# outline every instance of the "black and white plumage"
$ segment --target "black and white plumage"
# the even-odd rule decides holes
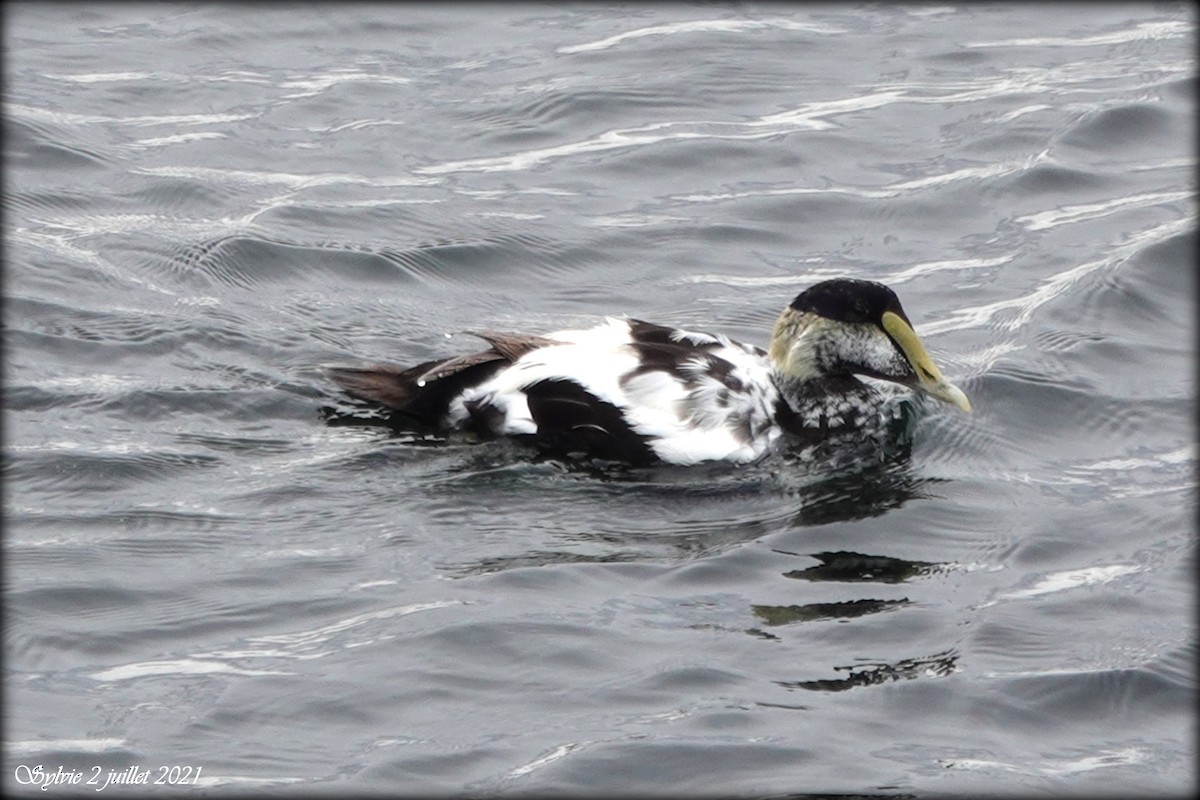
[[[777,320],[769,350],[732,341],[723,336],[668,327],[632,319],[609,318],[594,328],[560,331],[541,336],[487,332],[474,333],[489,345],[487,350],[406,368],[387,365],[331,368],[330,375],[349,395],[390,408],[407,418],[446,430],[466,430],[487,436],[511,436],[530,441],[545,451],[633,463],[665,462],[684,465],[714,460],[752,462],[791,438],[809,444],[830,436],[885,425],[890,393],[871,380],[879,379],[922,392],[969,411],[967,396],[941,376],[912,328],[895,294],[881,283],[840,279],[821,282],[798,295]]]

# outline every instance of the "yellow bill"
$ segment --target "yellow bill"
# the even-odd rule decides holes
[[[886,311],[882,316],[882,325],[887,333],[896,341],[916,373],[918,378],[917,388],[933,397],[953,405],[965,412],[971,411],[971,404],[963,391],[945,379],[926,351],[915,331],[903,318],[891,311]]]

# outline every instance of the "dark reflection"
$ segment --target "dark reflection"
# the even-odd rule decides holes
[[[752,612],[768,626],[778,626],[810,621],[825,620],[851,619],[885,611],[909,604],[909,600],[905,598],[896,600],[885,600],[867,599],[838,602],[783,606],[761,605],[751,605]]]
[[[927,657],[900,660],[892,663],[872,663],[860,665],[834,667],[835,671],[848,673],[846,677],[798,681],[776,681],[777,685],[790,689],[836,692],[905,679],[913,679],[924,676],[945,677],[955,671],[959,655],[953,648]]]
[[[638,554],[627,552],[618,552],[600,555],[592,555],[560,551],[534,551],[520,555],[488,557],[454,568],[449,577],[464,577],[529,567],[539,567],[557,564],[586,563],[624,563],[639,560]]]
[[[894,584],[929,574],[939,569],[941,565],[931,562],[911,561],[885,556],[876,556],[844,551],[814,553],[810,555],[822,563],[800,570],[794,570],[783,573],[784,577],[812,581],[863,582]]]
[[[878,518],[916,498],[929,497],[927,488],[935,480],[915,475],[908,447],[893,453],[890,460],[868,464],[829,477],[799,491],[802,504],[790,521],[797,528]],[[786,555],[807,556],[818,563],[781,573],[786,578],[817,584],[829,583],[893,585],[917,580],[945,568],[943,564],[847,551],[824,551],[804,554],[776,551]],[[952,650],[921,658],[833,667],[844,676],[797,681],[775,681],[779,685],[789,689],[835,692],[921,676],[945,676],[954,671],[959,654]],[[768,628],[823,621],[845,622],[887,611],[898,611],[912,605],[909,599],[858,598],[790,605],[751,605],[752,614]],[[757,629],[749,629],[751,635],[778,640],[783,637]]]
[[[418,448],[460,445],[441,467],[452,480],[431,482],[424,491],[432,498],[447,493],[468,514],[491,508],[487,524],[518,526],[523,506],[513,507],[512,500],[550,489],[555,507],[579,509],[581,516],[565,516],[557,538],[599,546],[589,554],[554,547],[506,554],[490,554],[441,566],[452,577],[468,577],[512,569],[580,562],[654,561],[663,557],[698,561],[787,528],[814,526],[880,517],[916,498],[928,497],[928,486],[937,480],[916,475],[911,454],[916,413],[906,414],[881,437],[836,446],[830,442],[743,465],[710,462],[689,466],[659,464],[635,466],[596,459],[563,458],[510,439],[482,440],[472,434],[448,434],[372,403],[345,398],[331,399],[320,411],[327,425],[385,428],[396,441]],[[784,573],[785,577],[813,581],[900,583],[935,570],[936,564],[846,552],[812,553],[820,564]],[[767,627],[823,619],[847,620],[896,608],[909,602],[861,598],[848,601],[789,606],[753,605],[753,612]]]
[[[930,497],[927,487],[945,480],[919,476],[913,470],[911,458],[906,452],[889,461],[872,463],[841,471],[837,474],[799,490],[801,504],[793,519],[795,526],[813,526],[880,516],[904,505],[911,500]]]
[[[441,568],[450,578],[463,578],[513,569],[575,563],[609,563],[654,562],[663,560],[696,562],[728,550],[763,535],[757,524],[714,526],[712,530],[691,532],[673,531],[627,531],[613,532],[580,530],[570,532],[566,537],[573,542],[597,546],[598,552],[584,553],[567,550],[532,550],[510,555],[487,556],[460,562],[443,564]]]

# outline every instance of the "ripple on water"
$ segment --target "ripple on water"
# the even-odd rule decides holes
[[[81,512],[69,513],[22,509],[11,518],[20,524],[22,535],[14,537],[9,541],[15,552],[30,548],[26,556],[35,559],[57,557],[57,548],[51,547],[42,552],[37,551],[46,545],[73,542],[84,548],[97,544],[99,539],[80,535],[93,531],[97,537],[104,533],[123,531],[129,534],[128,538],[107,536],[103,539],[105,547],[127,548],[141,556],[171,558],[178,555],[219,549],[227,543],[227,536],[221,533],[238,518],[201,508],[187,511],[185,502],[176,502],[176,508],[135,507],[96,513]]]
[[[341,247],[315,248],[283,241],[244,236],[229,236],[191,247],[178,256],[179,263],[189,269],[199,270],[220,286],[244,290],[257,288],[274,283],[299,283],[313,268],[313,255],[318,252],[328,268],[336,270],[345,280],[374,283],[393,281],[398,277],[403,278],[384,254]]]
[[[1130,436],[1149,437],[1145,443],[1162,446],[1158,431],[1167,430],[1189,407],[1183,398],[1150,397],[1129,399],[1112,396],[1080,381],[1078,376],[1063,377],[1061,383],[1050,379],[1042,372],[1032,372],[1016,364],[999,366],[978,382],[978,394],[987,396],[989,407],[997,409],[1037,408],[1038,414],[991,414],[987,424],[994,428],[991,435],[973,431],[947,432],[946,437],[958,443],[992,440],[995,444],[987,449],[995,456],[1007,453],[1006,459],[1011,463],[1024,461],[1036,455],[1049,465],[1078,464],[1126,454]],[[1036,440],[1044,445],[1035,451],[1027,443]],[[1046,449],[1045,443],[1060,441],[1058,449]],[[1166,441],[1165,445],[1172,449],[1180,446],[1178,441]],[[1141,383],[1137,391],[1143,393],[1146,387]]]
[[[109,367],[158,355],[173,353],[197,335],[191,327],[195,321],[163,309],[134,311],[122,308],[97,310],[65,306],[55,302],[19,297],[9,301],[11,325],[28,351],[52,353],[61,358],[72,358],[90,362],[97,367]],[[76,385],[87,385],[87,377],[73,376]],[[96,385],[102,384],[102,378],[96,377]]]
[[[1097,173],[1055,164],[1041,163],[1020,172],[1005,182],[1011,183],[1011,191],[1022,197],[1034,197],[1040,195],[1049,195],[1053,196],[1072,195],[1083,190],[1092,191],[1112,186],[1112,180]]]
[[[1044,674],[1004,678],[998,681],[999,688],[1014,701],[1035,706],[1046,719],[1109,724],[1128,717],[1138,719],[1147,711],[1164,718],[1185,716],[1181,709],[1189,708],[1194,698],[1191,691],[1153,671],[1138,667],[1113,669],[1048,671]]]
[[[660,114],[670,108],[688,109],[695,106],[681,96],[665,98],[657,89],[635,86],[596,87],[592,86],[549,86],[538,89],[528,87],[501,102],[479,108],[469,108],[455,114],[465,120],[483,124],[477,136],[494,142],[501,150],[506,145],[527,143],[531,144],[560,137],[567,132],[597,125],[608,125],[612,120],[641,109]]]
[[[119,446],[115,451],[107,453],[87,452],[74,452],[70,459],[64,459],[61,451],[23,453],[10,462],[9,477],[26,491],[35,489],[47,492],[84,492],[111,491],[173,478],[185,472],[210,470],[222,466],[222,459],[203,454],[162,451],[126,454]]]
[[[1176,116],[1154,104],[1144,103],[1133,103],[1107,109],[1085,117],[1062,138],[1062,143],[1090,150],[1127,150],[1129,141],[1139,141],[1139,147],[1151,146],[1156,142],[1169,143],[1182,132],[1174,125]]]
[[[813,750],[776,742],[747,744],[726,742],[715,739],[686,742],[663,741],[637,736],[577,743],[562,752],[562,757],[530,763],[538,772],[538,786],[552,793],[586,794],[607,783],[607,777],[619,770],[630,790],[652,792],[667,785],[686,794],[707,794],[712,788],[705,776],[713,763],[722,763],[722,781],[739,787],[740,792],[770,791],[778,789],[778,782],[770,777],[779,769],[801,770],[818,756]]]
[[[40,175],[40,182],[47,183],[56,172],[63,173],[62,179],[80,179],[80,173],[94,172],[112,167],[112,160],[96,145],[79,141],[70,127],[57,125],[49,121],[19,118],[29,109],[9,106],[15,113],[5,115],[4,130],[6,135],[5,154],[9,169],[36,168]]]

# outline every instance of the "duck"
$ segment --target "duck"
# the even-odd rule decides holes
[[[639,465],[657,463],[688,465],[717,461],[749,464],[793,442],[808,446],[834,437],[870,434],[896,418],[899,398],[925,395],[969,413],[972,407],[965,393],[942,375],[923,345],[894,291],[880,282],[848,278],[820,281],[799,293],[775,320],[768,348],[739,342],[722,335],[652,323],[628,317],[607,317],[593,327],[538,334],[467,331],[487,344],[486,349],[404,367],[393,364],[327,367],[328,375],[349,397],[393,411],[393,419],[445,432],[465,431],[483,438],[512,437],[549,454]]]

